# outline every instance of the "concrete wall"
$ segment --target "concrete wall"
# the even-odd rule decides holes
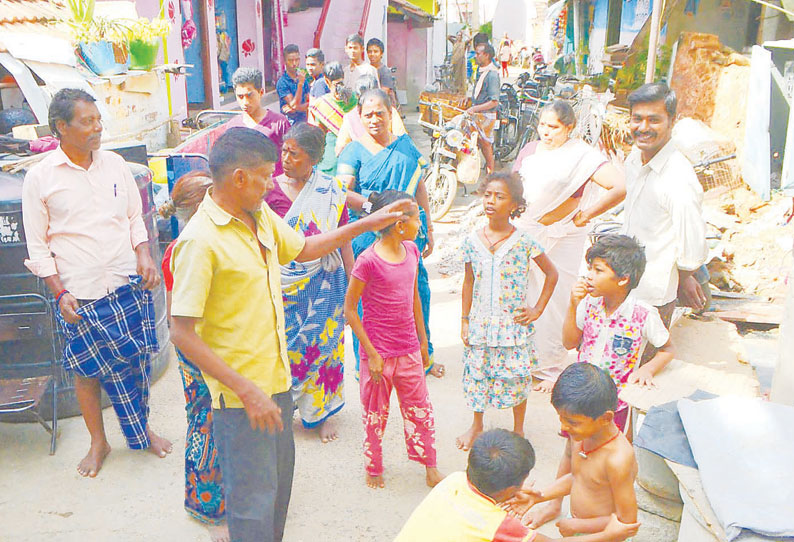
[[[262,0],[237,0],[238,52],[240,66],[253,67],[265,73],[264,49],[270,45],[264,43],[263,33]]]
[[[348,35],[358,32],[361,22],[364,0],[331,0],[330,8],[321,39],[321,48],[324,52],[327,61],[339,61],[344,63],[347,57],[344,52],[345,40]]]
[[[167,123],[169,118],[167,92],[165,82],[165,75],[161,72],[137,72],[136,74],[122,78],[92,80],[91,87],[106,113],[103,117],[104,128],[103,143],[135,141],[145,143],[149,152],[166,147]]]
[[[788,273],[789,285],[786,301],[784,318],[780,329],[779,356],[776,369],[773,378],[770,399],[775,402],[794,406],[794,358],[791,354],[794,349],[794,285],[791,281],[794,276],[794,267]]]
[[[494,12],[493,23],[493,36],[497,46],[506,31],[512,40],[519,40],[526,43],[528,38],[532,36],[532,27],[535,17],[534,0],[499,0]]]
[[[390,65],[397,69],[396,74],[398,85],[398,90],[405,90],[407,94],[407,101],[409,108],[417,105],[419,95],[428,83],[427,78],[428,54],[427,55],[428,38],[431,33],[429,28],[412,28],[405,22],[389,22],[387,31],[388,39],[387,48],[391,51],[389,59]]]
[[[313,46],[314,33],[316,29],[322,10],[321,8],[311,8],[303,11],[291,13],[287,13],[287,20],[284,32],[285,45],[292,43],[298,45],[303,56],[305,57],[305,52]],[[333,17],[330,13],[326,23],[326,30],[334,24]]]
[[[696,14],[690,15],[683,13],[685,3],[679,1],[667,21],[667,34],[668,38],[666,44],[671,46],[678,38],[681,32],[698,32],[714,34],[719,36],[721,43],[737,51],[741,52],[746,43],[746,34],[751,2],[736,1],[730,2],[730,7],[724,9],[719,7],[719,3],[701,1]]]

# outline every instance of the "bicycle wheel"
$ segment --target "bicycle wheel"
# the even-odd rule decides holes
[[[453,172],[445,169],[439,169],[438,172],[431,171],[425,181],[430,208],[430,217],[433,221],[441,219],[449,210],[451,207],[457,192],[457,177]]]

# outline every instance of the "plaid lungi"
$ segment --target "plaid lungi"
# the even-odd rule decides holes
[[[108,396],[115,411],[128,445],[132,449],[144,449],[150,446],[148,434],[150,355],[158,351],[152,293],[140,287],[141,276],[130,276],[130,283],[101,298],[83,305],[76,312],[83,318],[77,324],[67,324],[57,308],[55,312],[65,335],[63,358],[64,368],[86,378],[97,378]]]

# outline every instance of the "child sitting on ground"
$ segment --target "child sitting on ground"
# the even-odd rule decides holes
[[[570,517],[557,522],[557,526],[563,536],[603,532],[610,522],[614,513],[621,522],[631,524],[637,521],[637,506],[634,488],[637,466],[632,445],[614,422],[618,402],[616,386],[609,374],[596,366],[586,363],[574,363],[563,371],[552,390],[551,401],[559,416],[562,430],[569,436],[565,451],[565,458],[571,466],[570,473],[557,479],[551,486],[541,491],[526,486],[507,504],[515,514],[522,514],[534,504],[570,495]]]
[[[379,233],[379,240],[359,255],[353,267],[345,301],[345,317],[360,342],[360,395],[362,403],[365,434],[364,452],[367,472],[366,483],[371,488],[384,488],[383,471],[382,440],[387,421],[392,387],[396,389],[405,426],[405,440],[409,458],[426,466],[426,483],[433,488],[443,478],[436,466],[434,419],[423,369],[430,365],[427,338],[417,283],[419,251],[414,241],[421,225],[418,208],[414,207],[414,211]],[[414,198],[395,189],[369,195],[372,213],[395,201]],[[358,300],[362,301],[363,319],[357,314]]]
[[[474,442],[469,453],[467,472],[453,473],[434,488],[414,511],[394,542],[483,542],[487,541],[544,542],[550,539],[521,524],[519,520],[506,512],[502,506],[519,491],[535,462],[534,450],[528,441],[515,433],[502,429],[495,429],[482,433]],[[639,524],[621,524],[613,513],[601,532],[575,538],[577,542],[617,541],[636,534]],[[574,538],[562,538],[563,541],[573,541]]]
[[[673,359],[673,354],[670,336],[655,307],[634,298],[630,293],[638,284],[644,271],[646,262],[643,248],[632,238],[624,235],[607,235],[596,241],[585,254],[589,270],[586,278],[578,282],[572,290],[570,303],[563,329],[563,345],[568,349],[579,348],[578,361],[593,364],[608,372],[618,388],[622,389],[627,382],[650,386],[656,374]],[[562,503],[560,499],[529,514],[530,525],[536,528],[559,515]],[[614,422],[621,431],[625,431],[629,417],[629,406],[619,400]],[[636,369],[647,342],[660,349],[648,363]],[[564,456],[557,472],[558,477],[571,473],[570,464]]]
[[[509,220],[520,215],[525,208],[522,183],[517,174],[498,173],[489,175],[481,186],[482,201],[488,223],[485,227],[468,235],[462,245],[465,273],[462,294],[462,315],[461,336],[465,346],[463,357],[464,366],[463,385],[468,407],[473,411],[473,422],[467,432],[456,439],[458,449],[468,450],[482,430],[485,408],[513,409],[515,433],[522,436],[528,395],[531,384],[531,368],[537,361],[532,341],[533,321],[540,316],[549,300],[557,281],[557,271],[542,249],[526,232],[518,230]],[[526,285],[533,260],[545,275],[543,288],[535,306],[529,305],[526,295]]]

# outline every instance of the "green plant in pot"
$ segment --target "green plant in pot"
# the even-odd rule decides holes
[[[111,75],[126,72],[128,61],[127,36],[127,26],[120,21],[94,15],[95,0],[68,0],[73,20],[67,22],[79,55],[90,69],[98,75]]]
[[[142,18],[132,21],[128,24],[128,35],[130,55],[131,59],[130,64],[131,69],[142,70],[149,70],[154,67],[161,41],[170,31],[170,24],[163,17],[161,12],[159,17],[151,19]]]

